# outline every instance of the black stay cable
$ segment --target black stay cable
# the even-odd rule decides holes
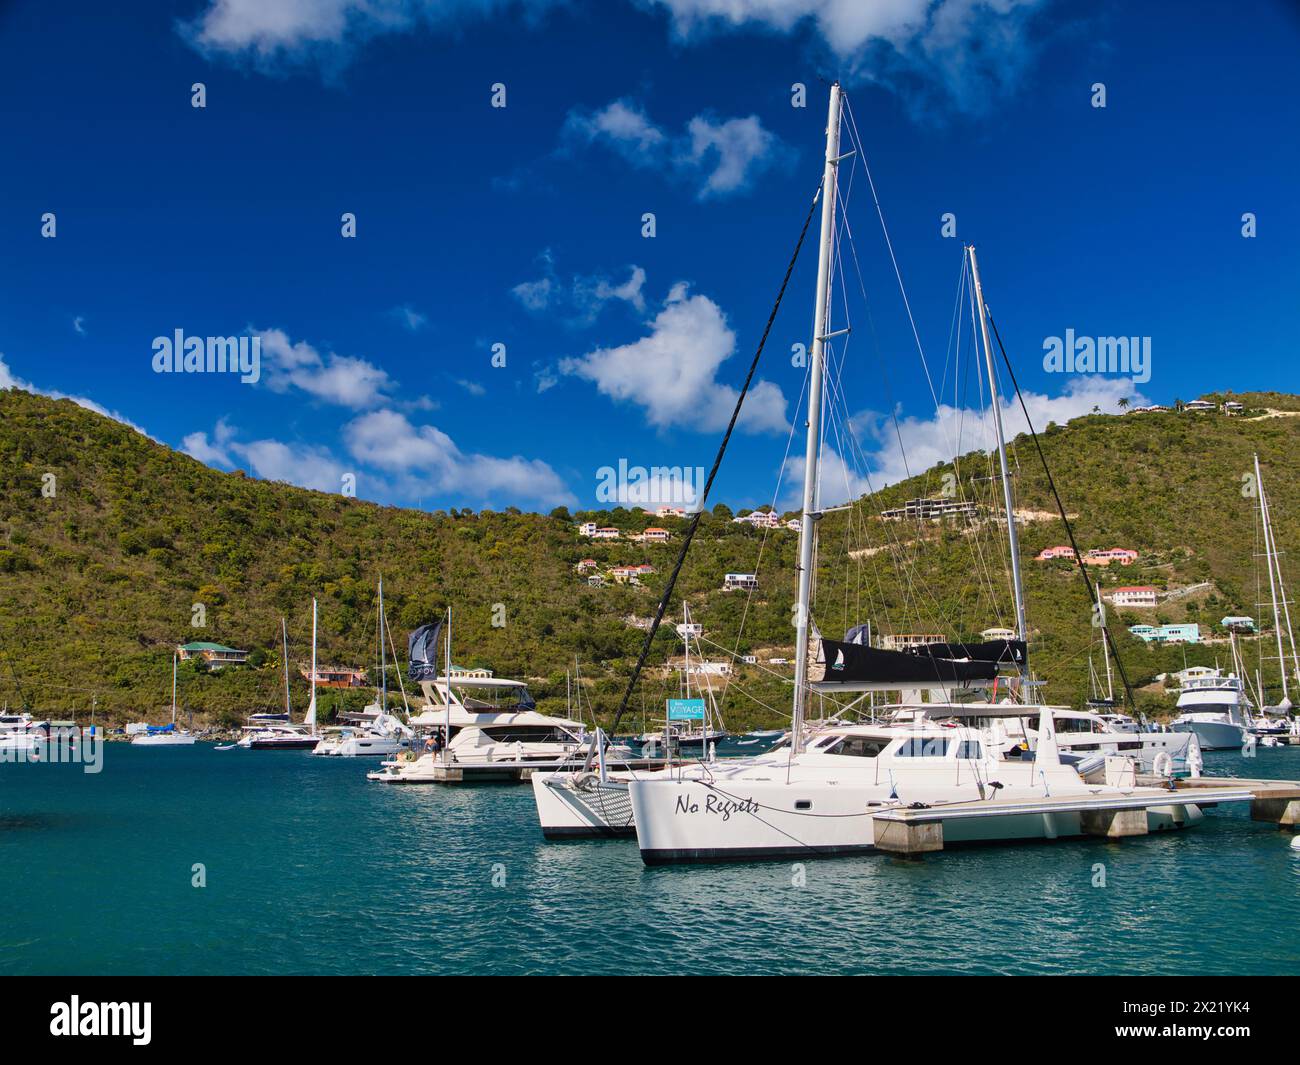
[[[707,479],[682,543],[678,556],[644,641],[637,661],[609,730],[611,736],[615,733],[624,714],[651,649],[653,641],[667,608],[691,543],[699,525],[711,487],[719,468],[783,298],[822,192],[822,187],[819,183],[773,306]]]
[[[1029,430],[1048,481],[1048,485],[1055,501],[1072,549],[1079,573],[1086,587],[1090,605],[1094,609],[1098,600],[1075,539],[1074,532],[1057,489],[1038,436],[1031,420],[1012,367],[991,312],[985,305],[985,310]],[[1131,685],[1123,664],[1102,612],[1098,618],[1105,637],[1105,644],[1120,673],[1129,706],[1136,712],[1136,706]]]

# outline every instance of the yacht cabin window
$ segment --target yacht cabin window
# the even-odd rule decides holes
[[[903,741],[899,747],[894,753],[896,757],[935,758],[941,758],[946,756],[950,741],[945,737],[913,737]]]
[[[824,747],[822,753],[846,756],[875,758],[889,746],[890,740],[881,740],[859,736],[833,737],[834,742]]]

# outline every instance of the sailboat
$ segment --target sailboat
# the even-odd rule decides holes
[[[382,578],[378,581],[378,604],[377,608],[379,681],[375,702],[359,712],[342,712],[339,717],[345,724],[324,730],[322,737],[313,749],[313,755],[341,757],[390,757],[410,748],[413,734],[411,729],[388,710],[386,637],[392,639],[387,629]],[[313,693],[316,669],[315,657],[313,653]],[[401,691],[405,702],[404,683]]]
[[[1289,734],[1293,728],[1284,637],[1289,641],[1295,681],[1300,685],[1300,661],[1297,657],[1286,598],[1271,525],[1271,515],[1258,458],[1254,455],[1255,482],[1265,558],[1269,580],[1282,695],[1278,705],[1265,707],[1262,683],[1258,693],[1261,705],[1259,717],[1252,714],[1253,705],[1245,682],[1246,670],[1240,656],[1235,634],[1230,634],[1234,670],[1225,676],[1217,669],[1206,675],[1189,678],[1185,681],[1177,703],[1180,713],[1171,726],[1175,732],[1193,732],[1204,749],[1236,749],[1250,744],[1253,737],[1275,737]]]
[[[290,720],[290,695],[286,621],[282,617],[282,651],[284,670],[285,709],[282,715],[250,715],[251,724],[244,726],[244,733],[237,742],[238,747],[254,750],[312,750],[320,740],[316,726],[316,656],[317,634],[317,600],[312,598],[312,668],[310,701],[303,723],[295,726]]]
[[[163,726],[148,726],[147,731],[137,735],[131,741],[131,745],[148,746],[174,746],[191,745],[196,742],[196,737],[187,730],[176,728],[177,706],[177,679],[178,657],[174,650],[173,657],[173,675],[171,713],[171,723]]]
[[[712,747],[728,738],[728,734],[723,727],[711,686],[702,679],[697,683],[698,697],[695,701],[703,704],[698,727],[690,727],[689,723],[677,724],[667,719],[662,730],[642,734],[639,738],[647,755],[667,749],[668,744],[682,752],[698,752],[706,756]],[[684,644],[683,682],[682,686],[683,702],[693,703],[691,692],[691,645],[693,628],[689,606],[683,603],[683,623],[680,629]]]
[[[914,652],[877,649],[864,640],[858,625],[841,641],[817,637],[811,617],[822,432],[822,400],[826,341],[834,336],[830,316],[839,164],[850,155],[840,155],[842,87],[831,86],[821,204],[822,216],[810,364],[797,600],[795,605],[796,645],[791,737],[788,745],[751,759],[718,762],[688,773],[656,773],[626,783],[639,850],[646,864],[843,854],[876,850],[878,818],[908,808],[947,808],[936,818],[944,844],[1059,838],[1083,834],[1083,812],[1118,804],[1144,812],[1146,830],[1179,827],[1201,820],[1201,808],[1166,791],[1135,787],[1132,763],[1106,767],[1108,783],[1090,783],[1060,754],[1052,706],[1032,706],[1034,688],[1028,671],[1025,605],[1013,496],[986,307],[974,246],[965,247],[992,402],[1016,614],[1015,638],[984,645],[936,645]],[[994,685],[1007,664],[1016,668],[1023,703],[1012,712],[1037,718],[1034,757],[1003,761],[983,731],[949,719],[957,691]],[[807,722],[811,696],[903,690],[905,697],[884,723],[825,722],[814,730]]]

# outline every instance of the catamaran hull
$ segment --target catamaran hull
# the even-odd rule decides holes
[[[736,783],[725,792],[701,782],[632,782],[629,786],[640,853],[647,866],[678,863],[784,859],[862,854],[876,851],[874,821],[868,806],[900,808],[901,802],[882,802],[879,789],[843,785],[810,789],[773,782]],[[963,845],[1016,843],[1084,837],[1081,813],[1067,811],[943,820],[943,848]],[[1191,803],[1147,808],[1148,831],[1162,831],[1200,822],[1204,814]],[[795,803],[811,803],[807,808],[795,809]]]
[[[535,773],[531,781],[540,824],[544,838],[551,840],[591,838],[630,838],[636,835],[626,781],[600,780],[596,774],[550,773]]]

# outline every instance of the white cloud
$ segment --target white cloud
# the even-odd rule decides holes
[[[247,444],[231,443],[231,449],[247,462],[254,473],[265,480],[286,482],[304,488],[325,492],[339,492],[342,488],[342,476],[350,471],[335,460],[326,449],[309,445],[293,445],[271,439],[261,439]]]
[[[969,451],[990,451],[996,446],[991,407],[979,409],[941,404],[931,417],[890,417],[866,411],[854,417],[850,428],[855,440],[837,439],[838,448],[852,448],[856,460],[850,465],[831,447],[825,447],[819,475],[823,506],[832,506],[918,474]],[[1108,414],[1118,413],[1121,398],[1138,405],[1149,402],[1127,378],[1096,375],[1074,375],[1067,381],[1064,393],[1054,396],[1026,391],[1023,397],[1035,430],[1041,434],[1051,422],[1062,425],[1097,408]],[[1013,397],[1000,399],[1004,430],[1009,441],[1029,429],[1018,401]],[[803,457],[788,459],[783,480],[787,487],[785,506],[797,506],[802,493]]]
[[[415,426],[403,415],[390,409],[362,414],[343,429],[348,452],[359,462],[397,477],[396,488],[408,497],[445,493],[483,500],[501,498],[514,502],[526,499],[545,506],[572,505],[577,501],[558,475],[546,462],[516,456],[505,458],[462,452],[447,434],[432,426]]]
[[[720,121],[703,114],[693,117],[681,135],[672,135],[654,125],[641,109],[627,100],[616,100],[595,112],[575,110],[567,116],[562,136],[567,143],[604,143],[636,167],[668,171],[697,184],[697,197],[705,199],[747,189],[754,177],[772,163],[782,142],[766,129],[756,115]]]
[[[428,320],[426,315],[413,309],[410,305],[402,305],[392,309],[390,313],[396,319],[408,330],[414,333],[427,326]]]
[[[325,402],[357,409],[372,407],[385,400],[394,383],[383,369],[363,359],[329,353],[323,356],[306,341],[292,342],[283,329],[254,330],[262,343],[263,377],[269,389],[285,393],[294,387]]]
[[[916,111],[937,101],[968,111],[985,111],[1017,81],[1035,54],[1031,20],[1050,0],[630,0],[636,7],[656,5],[667,10],[676,39],[687,43],[721,33],[763,31],[794,36],[808,34],[834,56],[832,61],[814,56],[818,63],[838,69],[847,80],[878,82],[895,91]],[[406,32],[422,26],[453,30],[467,21],[509,14],[536,24],[559,0],[210,0],[197,17],[177,24],[182,35],[203,54],[246,60],[267,71],[288,64],[317,62],[328,71],[347,61],[356,46],[376,36]],[[655,148],[663,134],[633,106],[618,101],[593,118],[602,133],[645,152]]]
[[[695,116],[688,124],[689,147],[685,159],[690,166],[708,171],[700,196],[722,195],[745,187],[754,172],[763,166],[779,142],[775,136],[764,129],[757,117],[752,115],[743,119],[735,118],[719,123],[703,116]]]
[[[669,11],[676,35],[684,41],[731,30],[758,29],[790,35],[807,27],[814,31],[838,59],[842,75],[850,81],[877,81],[899,93],[915,111],[938,101],[968,112],[982,112],[1017,81],[1034,55],[1029,22],[1049,0],[772,0],[651,0]]]
[[[182,441],[182,451],[204,464],[232,468],[235,464],[231,456],[229,445],[235,435],[233,429],[223,417],[217,423],[210,441],[206,432],[198,431],[186,435]]]
[[[72,325],[75,332],[80,335],[86,335],[86,331],[84,327],[84,317],[79,315],[73,318]]]
[[[735,352],[736,338],[719,306],[703,295],[690,296],[684,283],[675,284],[662,309],[648,325],[649,334],[627,345],[598,349],[582,357],[561,359],[560,372],[593,382],[599,391],[617,402],[628,402],[644,407],[649,424],[661,429],[676,426],[711,432],[726,426],[738,395],[737,390],[715,380],[720,366]],[[759,379],[751,387],[738,427],[750,432],[781,431],[789,427],[785,417],[786,402],[777,385]]]
[[[486,388],[480,383],[465,379],[456,379],[454,382],[464,389],[471,395],[476,397],[480,397],[486,394]]]
[[[87,397],[67,394],[60,391],[43,389],[14,375],[5,361],[4,353],[0,351],[0,390],[17,389],[57,400],[66,399],[86,409],[121,423],[152,440],[157,440],[143,428],[118,412],[107,408]]]
[[[565,315],[568,325],[581,327],[593,323],[605,307],[613,301],[625,302],[638,311],[646,309],[643,291],[647,273],[641,266],[631,265],[628,280],[616,284],[606,274],[576,275],[567,283],[558,276],[553,255],[548,248],[538,257],[543,269],[543,277],[515,285],[510,291],[526,309],[533,312],[551,311]]]
[[[181,451],[208,465],[230,469],[243,464],[248,466],[256,476],[265,480],[286,482],[297,486],[324,492],[339,492],[342,488],[342,476],[349,471],[331,455],[327,448],[311,445],[291,444],[271,439],[261,439],[246,443],[236,440],[237,431],[223,418],[216,423],[211,439],[205,431],[192,432],[183,438]]]

